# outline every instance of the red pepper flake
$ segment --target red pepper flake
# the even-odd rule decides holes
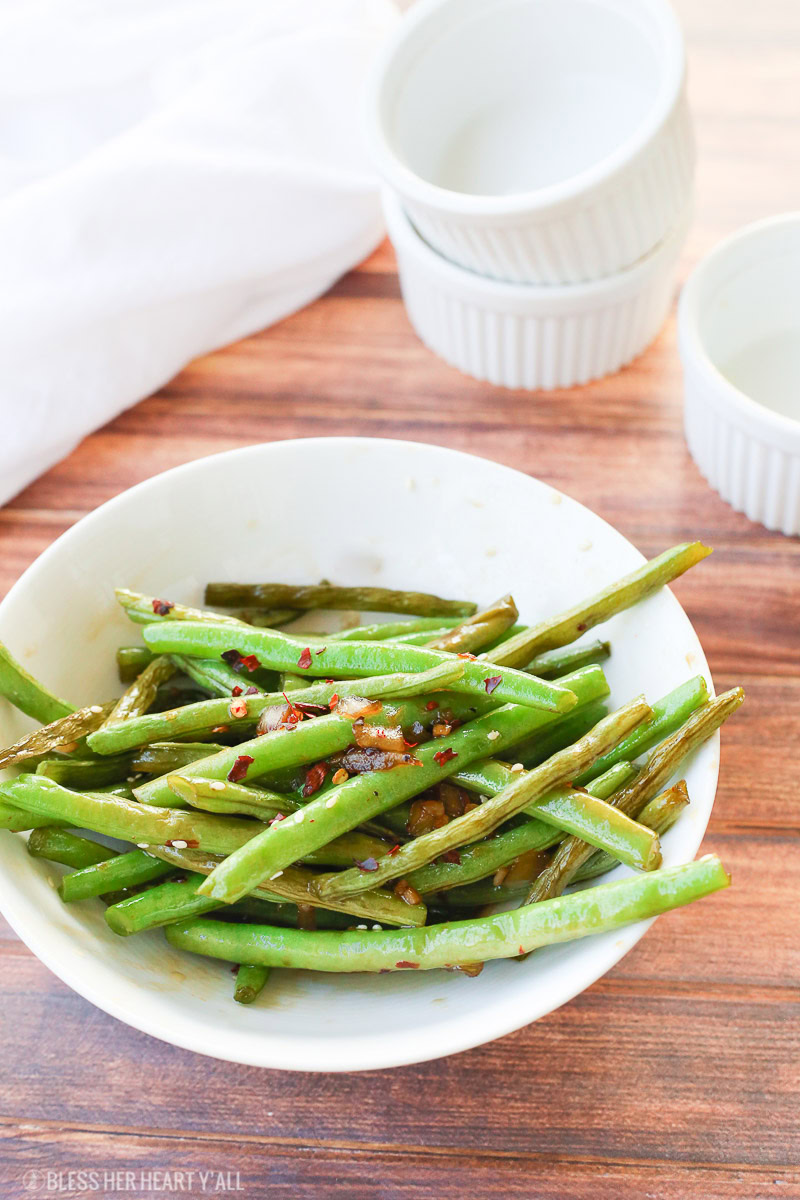
[[[335,680],[331,678],[327,678],[324,682],[329,685],[330,685],[334,684]]]
[[[231,693],[234,698],[241,695],[243,691],[243,687],[237,685],[233,688]]]
[[[396,844],[390,848],[387,852],[387,856],[393,856],[397,854],[401,848],[400,844]]]
[[[230,703],[228,709],[230,716],[235,719],[240,719],[245,718],[248,714],[247,702],[243,699],[233,699]]]
[[[315,794],[322,786],[325,780],[328,769],[328,764],[324,762],[316,764],[309,769],[306,774],[302,792],[303,797],[309,797]]]
[[[459,864],[460,866],[461,860],[460,852],[456,849],[452,849],[447,851],[440,856],[440,862]]]
[[[268,823],[270,826],[281,821],[285,819],[285,814],[278,812]]]
[[[485,692],[490,695],[495,691],[502,681],[502,676],[498,675],[497,676],[487,677],[484,681]]]
[[[396,961],[395,967],[399,969],[416,969],[419,967],[419,963],[404,960]]]
[[[254,653],[243,657],[237,649],[232,649],[221,653],[221,657],[236,673],[241,673],[245,670],[251,673],[258,669],[261,666],[260,661]]]
[[[438,707],[438,703],[432,700],[425,704],[426,711],[434,711]]]
[[[312,665],[312,657],[310,647],[305,647],[297,661],[297,666],[299,669],[306,670]]]
[[[376,872],[378,869],[378,861],[373,857],[368,857],[363,860],[354,860],[357,868],[364,872]]]
[[[469,652],[462,652],[457,655],[458,658],[470,660],[476,660],[477,656]]]
[[[241,755],[237,757],[227,777],[230,782],[237,782],[245,778],[249,767],[254,761],[253,757],[248,755]]]
[[[216,733],[223,733],[228,732],[229,726],[225,724],[221,724],[212,728],[211,732]]]
[[[451,748],[449,747],[434,754],[434,761],[441,767],[459,755]]]
[[[259,694],[259,690],[257,687],[250,685],[252,686],[248,686],[244,693],[247,696]],[[234,689],[234,695],[238,693]]]
[[[522,945],[518,946],[519,954],[524,954],[524,949]]]
[[[326,651],[327,647],[325,646],[315,651],[318,657],[323,655]]]
[[[329,707],[332,712],[336,707],[339,701],[339,695],[335,693],[331,697],[329,703]]]
[[[152,599],[152,609],[155,614],[161,616],[166,616],[175,606],[173,602],[160,599]]]
[[[587,626],[588,625],[584,622],[580,622],[576,627],[579,632],[582,632],[586,630]]]

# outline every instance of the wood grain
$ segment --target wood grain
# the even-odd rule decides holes
[[[401,1200],[475,1198],[719,1200],[800,1197],[800,807],[800,540],[773,535],[734,513],[707,488],[686,451],[681,428],[681,383],[673,318],[647,353],[619,375],[576,390],[534,395],[497,390],[464,377],[434,358],[413,336],[403,312],[391,249],[386,243],[315,305],[263,333],[189,365],[171,384],[96,433],[0,512],[0,594],[63,531],[98,504],[154,473],[202,455],[263,440],[349,434],[427,441],[481,454],[545,479],[594,509],[649,554],[686,537],[701,536],[715,546],[714,557],[675,586],[705,646],[718,689],[742,681],[748,704],[723,735],[721,784],[704,848],[719,852],[734,873],[729,892],[664,918],[610,974],[572,1003],[514,1036],[441,1062],[381,1073],[330,1077],[261,1071],[195,1056],[143,1036],[92,1008],[48,973],[7,928],[0,926],[5,1069],[0,1075],[0,1195],[26,1197],[26,1170],[195,1170],[239,1172],[242,1196]],[[696,216],[681,266],[682,274],[718,239],[747,221],[799,205],[800,7],[795,0],[680,0],[690,48],[690,88],[700,148]]]

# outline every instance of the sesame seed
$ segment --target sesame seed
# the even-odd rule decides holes
[[[523,772],[524,768],[523,764],[518,762],[512,765],[510,769],[512,772],[519,773]]]
[[[188,845],[187,841],[179,839],[173,839],[172,844],[173,848],[180,849],[185,849]]]
[[[372,929],[375,931],[379,931],[383,928],[382,927],[381,925],[376,923],[377,924],[373,924]]]
[[[225,786],[224,782],[220,781],[211,781],[208,786],[210,790],[217,791],[225,791]]]
[[[137,843],[138,848],[145,849],[147,849],[149,845],[148,843]]]
[[[362,930],[367,930],[368,926],[365,924],[358,924],[355,929]]]
[[[486,802],[489,798],[487,795],[481,794],[480,793],[479,798],[480,802]]]
[[[279,870],[279,871],[269,877],[272,881],[278,878],[283,875],[283,870]]]
[[[326,808],[331,808],[335,806],[336,802],[336,796],[331,796],[326,800],[325,804]]]
[[[304,813],[302,810],[298,810],[294,815],[294,819],[297,824],[304,822]]]
[[[103,710],[102,706],[98,705],[91,705],[89,711],[94,714],[100,714]]]
[[[47,882],[50,887],[54,889],[57,887],[54,877],[47,875]]]
[[[490,730],[487,735],[488,740],[494,741],[501,736],[499,731],[495,730]]]

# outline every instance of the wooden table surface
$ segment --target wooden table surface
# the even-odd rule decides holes
[[[729,509],[704,483],[686,451],[681,430],[681,383],[673,319],[644,356],[617,376],[581,389],[533,396],[494,389],[463,377],[434,358],[414,337],[403,313],[390,247],[384,246],[314,305],[276,327],[188,366],[168,387],[98,432],[0,512],[0,594],[66,528],[104,501],[152,474],[202,455],[255,442],[307,436],[356,434],[427,441],[483,455],[544,479],[597,511],[648,555],[680,540],[701,537],[715,546],[713,558],[675,587],[707,650],[717,689],[743,683],[748,703],[723,734],[721,782],[704,849],[719,852],[733,872],[733,889],[664,919],[610,974],[561,1010],[496,1043],[442,1061],[387,1072],[333,1076],[271,1072],[232,1065],[172,1048],[119,1024],[74,994],[43,967],[6,927],[1,934],[4,1069],[0,1075],[2,1197],[52,1194],[39,1170],[207,1170],[236,1172],[245,1197],[496,1198],[792,1198],[800,1196],[800,784],[800,541],[769,533]],[[800,206],[800,3],[788,0],[682,0],[700,153],[696,218],[684,257],[684,271],[720,237],[753,218]],[[83,1193],[78,1180],[58,1195],[122,1195],[120,1179]]]

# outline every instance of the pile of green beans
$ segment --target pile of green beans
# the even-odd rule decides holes
[[[64,903],[103,902],[109,930],[123,937],[162,927],[172,946],[234,963],[237,1003],[268,1002],[274,966],[342,972],[469,967],[497,958],[525,956],[536,947],[600,932],[674,908],[727,886],[729,879],[717,858],[663,867],[660,840],[690,802],[685,783],[673,781],[686,759],[742,702],[741,688],[710,700],[705,679],[691,678],[661,698],[633,698],[609,711],[609,688],[602,666],[613,647],[580,635],[661,588],[710,552],[698,542],[676,547],[565,612],[523,625],[511,594],[481,609],[474,602],[383,588],[224,582],[207,584],[204,608],[118,588],[115,596],[145,644],[120,646],[116,661],[125,691],[118,699],[73,706],[39,684],[0,644],[0,695],[41,725],[0,752],[0,765],[19,772],[0,784],[0,829],[28,835],[28,854],[67,869],[55,884]],[[306,612],[325,609],[390,614],[384,621],[325,634],[296,634],[275,628]],[[562,895],[568,883],[593,880],[621,863],[635,873],[620,881]],[[485,905],[521,902],[516,910],[486,915]]]

